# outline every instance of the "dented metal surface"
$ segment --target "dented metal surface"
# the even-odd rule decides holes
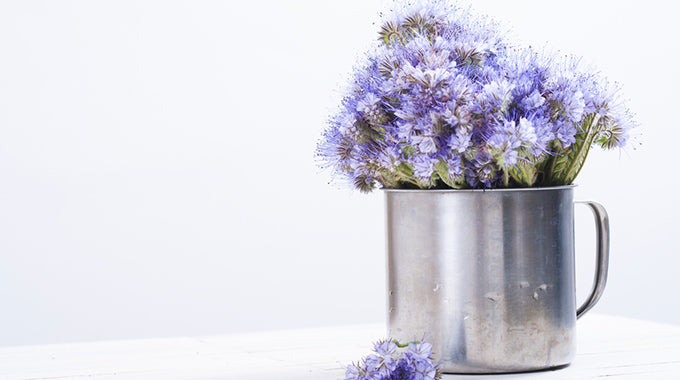
[[[529,371],[568,365],[576,354],[575,332],[577,313],[575,294],[573,186],[540,189],[437,191],[386,190],[388,266],[388,327],[390,336],[401,341],[421,340],[425,336],[433,345],[433,350],[445,373],[495,373]],[[600,243],[598,276],[593,292],[587,304],[578,309],[584,313],[600,296],[606,281],[606,257],[608,253],[608,226],[603,226],[600,220],[598,234]]]

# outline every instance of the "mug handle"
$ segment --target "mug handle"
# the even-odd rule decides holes
[[[593,201],[576,201],[575,203],[585,204],[590,208],[594,215],[595,219],[597,235],[597,256],[596,269],[593,287],[589,296],[585,302],[577,309],[577,318],[581,317],[595,305],[602,296],[607,281],[609,260],[610,242],[610,237],[609,220],[607,212],[601,204]]]

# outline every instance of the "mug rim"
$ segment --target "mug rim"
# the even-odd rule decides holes
[[[383,188],[379,189],[386,193],[485,193],[489,192],[493,193],[504,192],[520,192],[543,191],[549,191],[570,190],[576,188],[578,184],[572,184],[568,185],[543,187],[513,188],[480,189],[403,189]]]

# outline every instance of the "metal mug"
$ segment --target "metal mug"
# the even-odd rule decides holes
[[[532,371],[569,365],[575,354],[575,321],[598,302],[606,283],[609,251],[609,226],[607,212],[598,202],[584,202],[595,214],[598,241],[596,273],[593,290],[585,303],[577,309],[575,291],[574,216],[573,185],[547,188],[476,190],[386,190],[388,281],[388,336],[403,342],[425,339],[432,344],[433,354],[444,373],[503,373]]]

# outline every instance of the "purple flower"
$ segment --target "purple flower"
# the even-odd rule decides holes
[[[413,138],[414,142],[417,141],[418,148],[422,153],[429,154],[435,154],[438,150],[437,144],[433,136],[424,136],[416,136]]]
[[[563,122],[558,124],[558,126],[555,131],[556,138],[564,147],[568,147],[576,142],[576,137],[577,132],[575,127],[572,124]]]
[[[408,348],[415,357],[422,360],[430,360],[432,353],[432,344],[428,342],[412,342],[408,344]]]
[[[598,72],[584,67],[580,59],[512,45],[504,40],[493,22],[447,0],[421,0],[413,2],[395,2],[390,11],[384,14],[379,44],[354,71],[347,93],[318,146],[317,153],[323,167],[328,167],[363,191],[370,191],[378,186],[389,188],[480,188],[564,185],[573,181],[589,149],[581,145],[594,143],[608,149],[624,147],[636,123],[621,99],[619,87],[608,83]],[[566,158],[579,165],[553,165],[553,161]],[[523,171],[531,171],[532,175],[522,175]]]
[[[426,342],[410,342],[407,349],[400,352],[398,344],[390,339],[375,343],[373,351],[375,354],[368,355],[362,362],[348,366],[345,375],[345,380],[435,380],[441,378],[432,359],[431,344]]]
[[[352,365],[347,366],[345,374],[345,380],[362,380],[363,378],[363,374],[366,371],[361,369],[358,364],[354,364]]]
[[[357,103],[357,111],[370,122],[377,125],[381,124],[383,119],[383,113],[379,105],[381,101],[380,98],[373,93],[368,93],[364,98]]]
[[[538,140],[536,133],[536,129],[531,121],[523,117],[519,121],[517,128],[517,136],[523,146],[530,148],[536,144]]]
[[[425,180],[429,179],[432,175],[434,171],[434,165],[436,162],[431,158],[427,156],[418,155],[413,157],[409,159],[408,163],[412,166],[414,171],[413,176],[419,179]]]
[[[398,348],[397,344],[391,340],[378,341],[374,346],[374,351],[382,357],[386,357],[391,356],[395,354]]]
[[[532,93],[521,100],[521,105],[525,110],[530,111],[539,108],[545,104],[545,99],[537,89],[534,89]]]

